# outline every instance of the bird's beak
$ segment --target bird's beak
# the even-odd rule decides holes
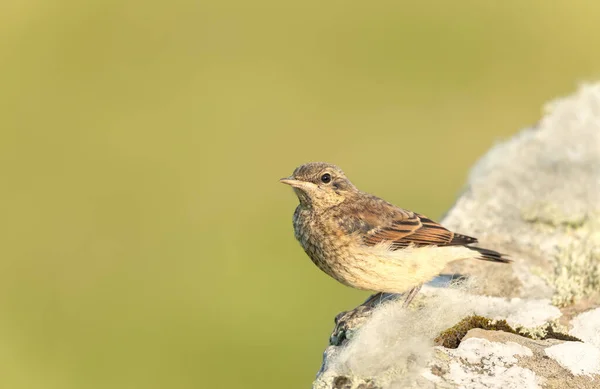
[[[302,181],[296,180],[291,176],[290,177],[282,178],[278,181],[280,182],[289,185],[293,187],[299,187],[302,183]]]
[[[310,182],[305,181],[297,180],[290,176],[290,177],[280,179],[280,182],[291,186],[295,188],[301,189],[304,191],[313,191],[317,186],[314,184]]]

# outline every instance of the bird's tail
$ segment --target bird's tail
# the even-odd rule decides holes
[[[483,248],[478,247],[466,246],[468,248],[474,251],[476,251],[481,255],[477,258],[479,259],[496,262],[509,263],[513,261],[505,255],[495,251]]]

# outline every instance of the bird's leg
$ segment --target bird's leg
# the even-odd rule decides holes
[[[361,304],[362,306],[366,306],[373,307],[382,301],[383,297],[383,292],[379,292],[370,296],[366,301]]]
[[[404,308],[408,307],[411,302],[418,293],[420,290],[422,286],[422,284],[419,285],[411,289],[407,294],[404,302],[403,305]]]

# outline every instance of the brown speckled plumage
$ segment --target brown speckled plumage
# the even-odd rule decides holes
[[[293,218],[295,236],[313,262],[323,271],[343,284],[357,288],[380,292],[401,293],[417,287],[435,277],[448,262],[460,259],[475,258],[503,262],[509,262],[506,257],[494,251],[467,245],[478,242],[475,238],[453,233],[425,216],[399,208],[377,197],[360,191],[347,179],[342,171],[334,165],[319,162],[306,164],[297,168],[292,176],[281,181],[292,186],[300,201]]]

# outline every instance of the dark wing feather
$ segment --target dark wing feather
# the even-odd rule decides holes
[[[425,216],[408,211],[405,211],[397,213],[387,225],[374,228],[367,233],[363,241],[369,245],[374,245],[384,241],[392,241],[392,249],[397,249],[409,246],[428,246],[432,245],[436,246],[467,245],[478,241],[474,238],[458,234],[452,232]]]
[[[393,216],[392,219],[383,226],[377,224],[378,220],[380,222],[382,221],[377,219],[375,214],[374,223],[368,223],[374,227],[365,233],[364,240],[367,245],[375,245],[383,241],[390,241],[395,242],[413,234],[422,227],[421,221],[419,219],[415,214],[408,212],[399,212]],[[372,215],[363,215],[362,216],[367,218]]]
[[[390,249],[396,250],[410,246],[416,247],[429,246],[464,246],[479,253],[479,259],[502,262],[510,262],[509,258],[495,251],[469,245],[477,243],[477,239],[472,237],[452,232],[425,216],[396,207],[379,199],[373,197],[368,207],[356,207],[352,213],[354,217],[348,218],[346,212],[340,219],[340,224],[348,234],[359,234],[366,245],[373,246],[383,242],[391,242]]]

